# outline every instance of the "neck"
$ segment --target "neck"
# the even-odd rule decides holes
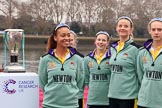
[[[56,54],[61,57],[65,55],[67,53],[68,49],[69,48],[63,47],[56,47]]]
[[[153,41],[152,47],[155,49],[156,49],[160,46],[162,46],[162,40],[158,41]]]
[[[129,38],[129,36],[120,36],[120,42],[124,42],[128,40]]]
[[[98,55],[102,54],[100,53],[105,53],[106,49],[101,49],[103,50],[98,49],[97,48],[95,53]]]

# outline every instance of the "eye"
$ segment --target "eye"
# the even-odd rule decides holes
[[[63,34],[59,36],[64,37],[67,35]]]
[[[104,39],[101,41],[106,42],[106,40]]]
[[[157,31],[160,32],[162,31],[162,28],[158,28]]]
[[[154,31],[157,30],[153,28],[150,30]]]
[[[123,26],[121,25],[117,26],[120,28]]]
[[[67,36],[70,37],[70,33],[68,33]]]
[[[70,41],[73,41],[73,39],[70,39]]]
[[[101,41],[101,39],[97,39],[97,41]]]
[[[128,28],[128,25],[124,25],[125,28]]]

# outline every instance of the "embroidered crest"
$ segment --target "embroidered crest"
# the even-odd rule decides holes
[[[106,63],[105,61],[105,69],[111,68],[110,67],[108,60]]]
[[[123,55],[125,59],[126,58],[128,57],[128,53],[124,53]]]
[[[109,65],[109,62],[106,62],[106,65]]]
[[[88,63],[89,68],[92,68],[94,66],[93,62],[89,62],[89,65]]]
[[[148,59],[147,61],[147,57],[143,57],[143,59],[142,57],[143,63],[147,63]]]
[[[71,65],[75,65],[74,62],[70,62]]]
[[[70,63],[70,67],[71,69],[75,69],[75,63],[71,61]]]
[[[54,62],[50,62],[49,65],[50,70],[51,69],[55,67],[55,63]]]

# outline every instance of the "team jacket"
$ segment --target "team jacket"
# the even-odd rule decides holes
[[[83,99],[84,87],[83,87],[79,90],[78,97],[79,99]],[[76,54],[80,56],[82,60],[84,57],[85,56],[76,50]]]
[[[138,86],[139,84],[136,71],[136,60],[139,49],[138,50],[139,46],[138,45],[134,43],[132,39],[128,39],[124,44],[124,47],[118,53],[117,50],[118,42],[115,42],[111,44],[111,47],[112,55],[110,59],[111,73],[110,83],[108,97],[118,99],[133,99],[137,98],[138,90],[139,89]]]
[[[150,39],[144,44],[144,48],[139,51],[139,54],[137,60],[137,67],[138,75],[141,87],[139,92],[138,99],[138,105],[143,106],[149,108],[161,108],[162,106],[162,50],[159,54],[155,60],[153,60],[152,53],[151,55],[150,49],[152,45],[152,39]]]
[[[43,107],[48,108],[77,108],[78,106],[78,95],[79,89],[81,89],[83,85],[83,62],[81,58],[77,55],[75,50],[73,48],[69,48],[70,50],[70,52],[64,63],[62,64],[60,60],[54,55],[53,50],[55,49],[51,49],[47,55],[43,56],[40,60],[39,69],[38,68],[39,76],[39,82],[40,86],[44,92],[44,94]]]
[[[107,96],[109,87],[110,73],[109,61],[111,54],[109,49],[105,54],[103,59],[101,61],[99,65],[95,57],[95,51],[91,52],[89,55],[84,58],[84,64],[85,80],[85,85],[88,85],[89,87],[88,97],[87,104],[90,105],[108,105],[109,103],[108,98]]]

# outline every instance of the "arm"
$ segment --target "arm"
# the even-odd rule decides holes
[[[79,58],[77,62],[78,63],[77,72],[77,85],[79,89],[83,89],[84,76],[83,65],[83,59],[81,58]]]
[[[48,77],[46,64],[47,64],[45,60],[46,59],[40,58],[40,61],[38,69],[38,75],[39,81],[39,85],[43,91],[44,93],[44,87],[47,83],[48,81]]]
[[[89,79],[90,75],[88,63],[89,63],[88,58],[87,56],[84,60],[84,68],[85,76],[84,87],[87,85],[89,85]]]
[[[143,62],[144,59],[142,55],[143,52],[139,52],[137,58],[137,76],[139,81],[140,87],[141,85],[141,84],[143,77],[144,73]]]

